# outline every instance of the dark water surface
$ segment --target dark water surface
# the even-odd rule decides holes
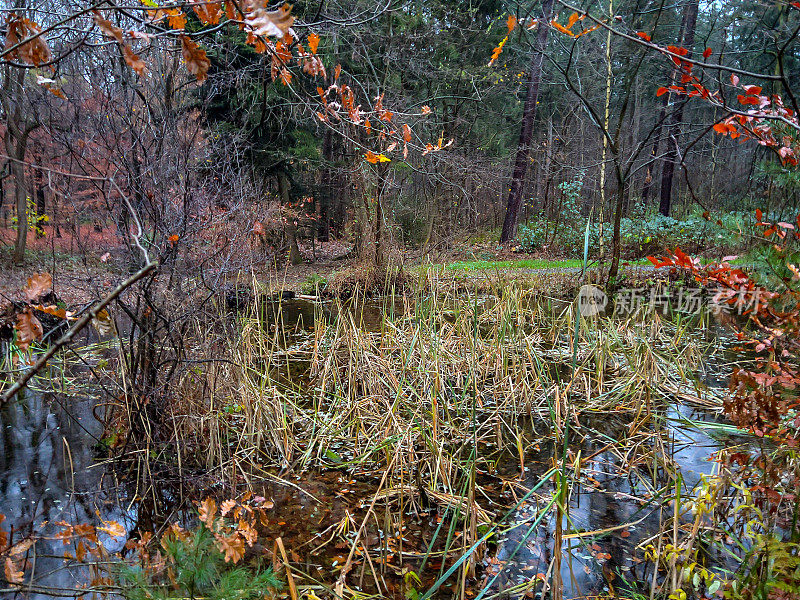
[[[42,537],[27,553],[28,569],[25,576],[32,574],[33,584],[27,589],[30,597],[51,597],[57,594],[70,594],[79,585],[87,583],[87,572],[80,568],[67,568],[63,557],[66,551],[75,556],[75,547],[52,537],[64,529],[60,522],[101,524],[100,519],[117,522],[129,529],[133,523],[133,514],[125,509],[112,482],[107,480],[105,468],[98,461],[103,425],[94,415],[98,398],[90,388],[70,394],[43,391],[38,389],[44,382],[38,378],[33,386],[0,408],[0,513],[6,517],[1,527],[10,532],[14,542],[35,531]],[[110,553],[120,550],[126,540],[101,534],[101,541]],[[91,377],[76,367],[74,375],[82,382]]]

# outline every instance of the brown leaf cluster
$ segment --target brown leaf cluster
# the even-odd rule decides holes
[[[104,34],[108,37],[116,40],[122,50],[124,59],[130,68],[132,68],[139,76],[143,76],[147,70],[145,65],[138,55],[134,53],[130,46],[125,42],[122,29],[114,25],[109,21],[101,16],[98,11],[94,11],[94,18],[95,22]]]
[[[13,14],[8,17],[7,28],[4,50],[15,49],[7,55],[10,59],[37,66],[49,62],[52,58],[51,52],[42,34],[41,27],[29,19]]]
[[[35,302],[51,292],[53,288],[52,275],[46,272],[35,274],[27,278],[27,283],[23,291],[26,299],[30,302]]]
[[[16,335],[16,346],[23,352],[27,352],[31,344],[35,341],[40,341],[43,336],[43,328],[41,322],[34,316],[32,307],[27,307],[16,315],[15,327]]]
[[[266,511],[273,507],[273,503],[261,497],[253,497],[248,493],[239,501],[229,499],[222,502],[217,513],[218,508],[215,499],[207,498],[198,505],[199,518],[205,527],[211,531],[214,536],[217,547],[224,555],[225,561],[235,564],[244,557],[246,546],[252,547],[258,539],[256,525],[257,521],[264,525],[268,523]]]
[[[245,0],[242,4],[245,15],[244,22],[254,34],[266,37],[272,37],[281,38],[287,34],[294,21],[294,16],[291,15],[291,7],[285,5],[276,10],[271,11],[266,9],[266,3],[261,0]]]
[[[207,74],[210,66],[210,61],[207,56],[205,50],[203,49],[189,37],[185,35],[181,35],[183,57],[189,72],[197,78],[198,82],[202,82],[207,78]]]

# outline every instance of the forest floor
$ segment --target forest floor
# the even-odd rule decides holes
[[[90,228],[80,233],[80,242],[66,235],[59,238],[30,236],[25,267],[16,267],[12,264],[10,239],[0,250],[0,288],[7,299],[16,299],[14,294],[23,288],[28,277],[35,273],[46,271],[52,274],[57,295],[68,306],[82,305],[96,298],[96,294],[111,289],[123,266],[124,249],[117,240],[102,239]],[[405,279],[427,278],[444,287],[478,284],[489,286],[513,284],[531,289],[540,289],[555,293],[571,289],[576,284],[582,268],[582,261],[576,258],[553,257],[513,252],[495,245],[483,244],[463,247],[456,251],[424,252],[405,252],[402,256]],[[284,261],[263,261],[251,270],[233,269],[222,277],[227,286],[248,286],[255,282],[269,293],[284,292],[313,295],[324,291],[352,265],[349,245],[336,241],[300,247],[306,261],[296,266]],[[646,258],[622,262],[622,273],[631,280],[650,277],[654,271]],[[598,281],[597,261],[589,261],[590,281]]]

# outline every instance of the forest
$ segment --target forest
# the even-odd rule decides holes
[[[368,0],[0,0],[0,598],[168,600],[474,600],[616,598],[635,600],[800,600],[800,2],[789,0]]]

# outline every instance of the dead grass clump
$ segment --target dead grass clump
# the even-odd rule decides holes
[[[362,262],[353,265],[336,272],[329,283],[325,294],[342,299],[354,297],[372,297],[399,294],[406,290],[407,277],[400,264],[392,264],[386,267],[379,267],[372,264]]]

